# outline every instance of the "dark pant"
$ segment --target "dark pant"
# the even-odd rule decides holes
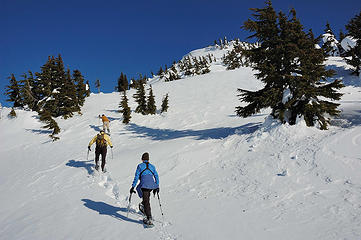
[[[148,219],[151,219],[152,217],[151,213],[150,200],[150,196],[152,189],[141,188],[143,194],[143,198],[142,203],[144,207],[145,214]]]
[[[99,155],[101,155],[102,156],[101,161],[102,161],[101,166],[103,172],[104,170],[104,169],[106,161],[107,148],[105,145],[104,147],[96,146],[95,151],[95,161],[96,165],[98,165],[99,159]]]

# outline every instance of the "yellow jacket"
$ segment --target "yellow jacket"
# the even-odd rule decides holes
[[[111,146],[112,148],[113,146],[109,136],[107,134],[103,133],[104,137],[103,135],[105,142],[106,140],[107,145]],[[96,142],[98,135],[102,134],[100,133],[96,135],[96,137],[95,135],[91,141],[90,141],[88,146],[90,147],[94,142]]]

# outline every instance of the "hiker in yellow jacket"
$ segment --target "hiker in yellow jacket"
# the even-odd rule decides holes
[[[102,120],[103,125],[103,129],[105,132],[106,127],[109,134],[110,132],[109,124],[110,122],[109,120],[103,113],[101,117],[99,114],[99,118],[103,119]]]
[[[109,136],[106,134],[105,134],[104,130],[101,130],[99,134],[98,134],[90,141],[88,146],[88,150],[91,151],[91,146],[94,142],[96,143],[95,154],[95,165],[96,163],[95,169],[98,170],[99,168],[98,161],[99,163],[99,155],[103,156],[102,157],[102,159],[101,168],[103,172],[106,172],[105,168],[107,149],[107,145],[109,145],[112,149],[113,147],[113,145],[111,141]]]

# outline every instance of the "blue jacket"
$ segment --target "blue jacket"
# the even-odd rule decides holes
[[[136,170],[135,175],[133,182],[132,187],[135,187],[139,179],[140,183],[137,188],[139,188],[154,189],[159,188],[159,179],[158,174],[154,165],[150,164],[148,161],[144,161],[138,165]],[[146,169],[146,163],[148,163],[148,169]]]

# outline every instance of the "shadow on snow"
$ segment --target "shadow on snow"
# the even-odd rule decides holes
[[[95,125],[90,125],[88,126],[98,132],[103,129],[99,126]]]
[[[67,165],[65,166],[68,166],[78,168],[85,168],[87,171],[90,176],[94,171],[91,167],[94,166],[93,161],[91,160],[85,161],[81,161],[69,160],[69,162],[65,164]]]
[[[346,86],[348,86],[361,87],[361,83],[359,77],[350,73],[352,73],[352,69],[345,69],[343,66],[329,65],[328,64],[327,69],[331,69],[335,71],[336,73],[334,76],[329,79],[333,81],[337,79],[342,79],[343,84]]]
[[[83,203],[84,201],[84,206],[99,213],[101,215],[107,215],[113,217],[117,219],[126,221],[139,224],[143,224],[142,221],[129,218],[118,213],[118,211],[126,212],[127,211],[125,208],[115,207],[106,203],[93,201],[89,199],[82,199]]]
[[[184,130],[162,129],[155,129],[147,127],[137,125],[132,123],[127,126],[127,130],[132,132],[136,134],[139,134],[143,136],[148,137],[154,140],[169,140],[178,138],[191,137],[196,137],[197,140],[216,139],[222,139],[235,134],[249,134],[254,132],[260,127],[261,123],[259,122],[257,123],[248,123],[244,125],[237,127],[223,127],[210,129],[200,130]]]
[[[41,134],[52,134],[53,131],[52,130],[48,130],[34,129],[26,129],[26,131],[30,131],[34,133]]]
[[[356,126],[360,126],[361,124],[361,110],[351,110],[353,111],[342,112],[339,117],[336,118],[331,121],[331,125],[340,126],[338,127],[347,128]]]

